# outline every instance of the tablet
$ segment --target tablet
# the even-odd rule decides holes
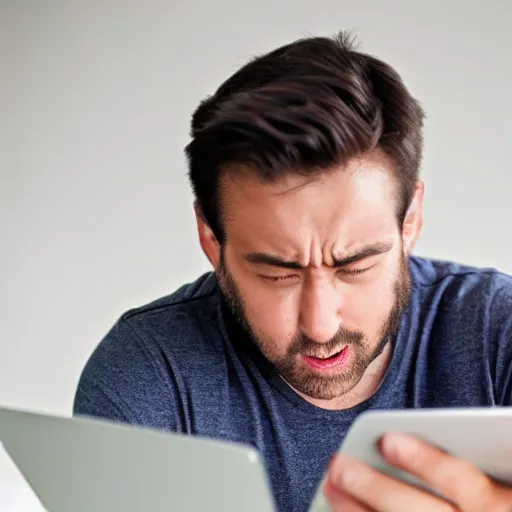
[[[377,442],[387,432],[399,432],[413,435],[473,464],[489,476],[512,486],[512,407],[489,407],[483,408],[408,409],[404,410],[373,410],[361,414],[350,428],[341,446],[340,451],[389,475],[432,492],[425,484],[410,475],[387,464],[377,449]],[[320,491],[316,496],[311,509],[312,512],[323,512],[329,509]]]
[[[0,440],[9,455],[48,512],[138,512],[147,510],[154,512],[216,510],[228,512],[273,512],[275,508],[265,472],[258,453],[251,447],[234,443],[150,430],[122,424],[83,418],[67,418],[5,408],[0,408]]]

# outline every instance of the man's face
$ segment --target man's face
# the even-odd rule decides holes
[[[410,276],[403,249],[401,231],[396,218],[396,185],[385,157],[377,155],[352,162],[344,168],[310,178],[291,175],[271,184],[261,182],[250,170],[224,180],[222,191],[226,240],[217,268],[220,284],[235,316],[285,381],[299,392],[314,399],[328,400],[343,396],[358,384],[371,362],[378,357],[398,327],[401,314],[410,294]]]

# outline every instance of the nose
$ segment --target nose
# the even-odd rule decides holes
[[[302,333],[313,341],[320,343],[325,343],[332,339],[338,331],[341,323],[340,314],[340,300],[339,293],[335,288],[333,284],[326,282],[313,282],[307,284],[304,288],[302,293],[299,320],[299,327]]]

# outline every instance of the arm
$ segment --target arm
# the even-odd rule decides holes
[[[141,335],[130,323],[130,319],[121,318],[108,333],[96,348],[86,364],[81,374],[74,399],[73,412],[75,416],[86,416],[168,430],[176,430],[176,387],[167,369],[168,365],[165,360],[155,341]]]

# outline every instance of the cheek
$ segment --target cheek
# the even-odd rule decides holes
[[[245,312],[249,322],[258,335],[274,341],[275,344],[285,348],[296,333],[297,305],[296,299],[293,293],[286,293],[281,290],[272,289],[272,287],[254,283],[248,286],[246,290],[241,290],[244,296]]]
[[[345,307],[342,315],[348,324],[365,332],[368,336],[372,337],[380,331],[383,323],[387,318],[395,302],[395,280],[380,277],[364,285],[358,286],[354,286],[350,291],[346,291],[344,301]]]

